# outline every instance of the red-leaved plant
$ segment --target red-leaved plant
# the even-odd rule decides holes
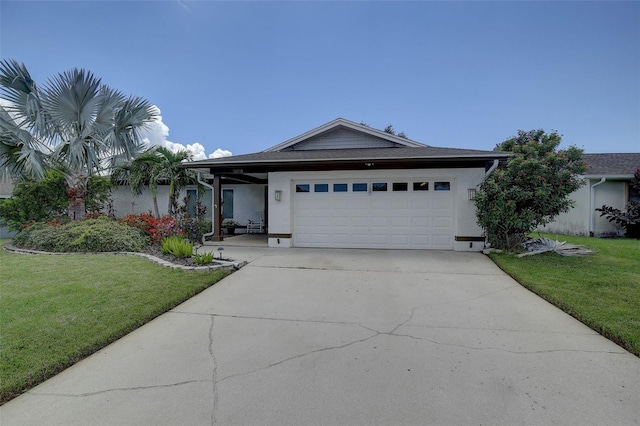
[[[183,232],[178,225],[176,219],[172,217],[164,215],[157,219],[150,211],[144,213],[134,214],[130,214],[119,220],[119,222],[141,230],[149,237],[150,243],[157,243],[161,242],[163,238],[176,235],[181,236]]]

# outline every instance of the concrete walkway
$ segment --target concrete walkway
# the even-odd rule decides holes
[[[232,425],[317,425],[532,424],[619,425],[640,423],[640,360],[518,285],[481,254],[428,251],[278,249],[227,246],[224,255],[251,263],[211,288],[20,397],[0,407],[1,425]]]

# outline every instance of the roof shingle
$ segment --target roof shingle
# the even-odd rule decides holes
[[[611,175],[625,175],[632,176],[636,170],[640,168],[640,153],[605,153],[601,154],[583,154],[583,159],[586,161],[589,168],[584,175],[602,176]]]

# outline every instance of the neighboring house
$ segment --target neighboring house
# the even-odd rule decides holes
[[[572,194],[571,199],[575,200],[575,206],[567,213],[562,214],[552,223],[540,229],[546,232],[573,235],[598,236],[620,236],[624,234],[623,230],[600,215],[595,209],[607,205],[623,210],[629,201],[640,200],[640,194],[629,185],[634,173],[640,166],[640,153],[606,153],[604,154],[584,154],[583,157],[589,167],[583,176],[586,184]]]
[[[477,225],[473,197],[479,182],[509,155],[501,152],[433,147],[339,118],[262,152],[192,162],[185,165],[212,180],[215,194],[212,207],[214,222],[214,239],[222,239],[220,223],[223,216],[243,221],[251,214],[254,219],[263,219],[268,230],[268,240],[271,247],[389,248],[394,249],[435,249],[465,251],[480,251],[484,246],[483,230]]]

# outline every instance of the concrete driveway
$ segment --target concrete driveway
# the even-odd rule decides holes
[[[640,424],[640,360],[518,285],[482,254],[427,251],[404,251],[281,249],[226,247],[225,254],[251,263],[201,294],[43,384],[0,408],[1,425],[93,425],[97,424],[182,425],[326,425],[479,424]]]

